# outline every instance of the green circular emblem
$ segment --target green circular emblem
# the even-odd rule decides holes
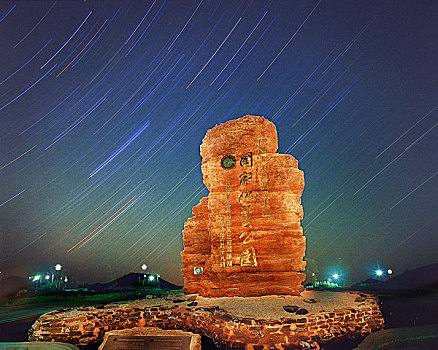
[[[222,157],[221,162],[221,167],[224,169],[228,170],[234,168],[236,164],[236,160],[234,156],[230,155],[225,155],[227,156]]]

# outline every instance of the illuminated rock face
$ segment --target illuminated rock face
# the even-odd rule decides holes
[[[209,196],[201,199],[200,203],[193,208],[193,216],[185,223],[183,232],[184,248],[182,256],[184,283],[184,291],[212,297],[227,296],[256,296],[276,294],[299,295],[303,288],[301,284],[305,278],[304,270],[305,238],[299,221],[303,218],[301,197],[304,186],[304,176],[302,171],[298,169],[298,163],[294,156],[276,153],[278,147],[277,132],[274,124],[262,117],[248,115],[238,119],[229,121],[208,131],[201,146],[203,180],[210,192]]]

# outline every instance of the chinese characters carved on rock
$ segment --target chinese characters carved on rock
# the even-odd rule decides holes
[[[185,223],[183,232],[184,250],[181,254],[183,263],[184,291],[212,297],[227,296],[256,296],[276,294],[299,295],[303,288],[302,283],[305,278],[304,269],[305,239],[300,223],[303,216],[301,197],[304,187],[304,174],[298,167],[298,161],[291,155],[276,153],[278,147],[277,132],[274,124],[262,117],[248,115],[214,127],[208,131],[201,146],[203,180],[210,192],[208,196],[201,199],[200,203],[193,208],[193,216]]]

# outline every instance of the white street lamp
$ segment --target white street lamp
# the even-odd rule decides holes
[[[62,265],[58,263],[58,264],[55,265],[56,275],[57,275],[55,279],[55,300],[59,299],[58,298],[58,290],[61,287],[60,282],[57,277],[59,276],[59,271],[61,271],[62,267]],[[62,280],[62,277],[61,278]]]
[[[144,263],[141,267],[144,272],[147,268],[147,265],[145,264]]]

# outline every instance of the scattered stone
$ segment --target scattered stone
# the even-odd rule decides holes
[[[363,297],[357,296],[359,297],[356,297],[354,301],[357,302],[364,302],[365,300],[365,298]]]
[[[283,306],[283,308],[286,312],[291,313],[296,313],[299,309],[299,307],[297,306],[293,306],[289,305],[287,306]]]
[[[196,300],[197,296],[196,295],[192,295],[188,297],[187,296],[187,301],[190,301],[191,302]]]
[[[308,314],[308,310],[306,309],[298,309],[300,310],[296,311],[296,314],[301,315],[303,315]]]
[[[189,307],[197,306],[198,304],[199,303],[194,301],[192,302],[191,302],[188,304],[186,305]]]
[[[304,299],[303,301],[306,303],[317,303],[317,300],[312,298],[308,298],[310,299]]]
[[[301,348],[306,349],[311,349],[311,345],[308,342],[302,341],[301,340],[299,344]]]
[[[173,303],[180,303],[188,301],[185,299],[175,299],[174,301],[173,299]]]

